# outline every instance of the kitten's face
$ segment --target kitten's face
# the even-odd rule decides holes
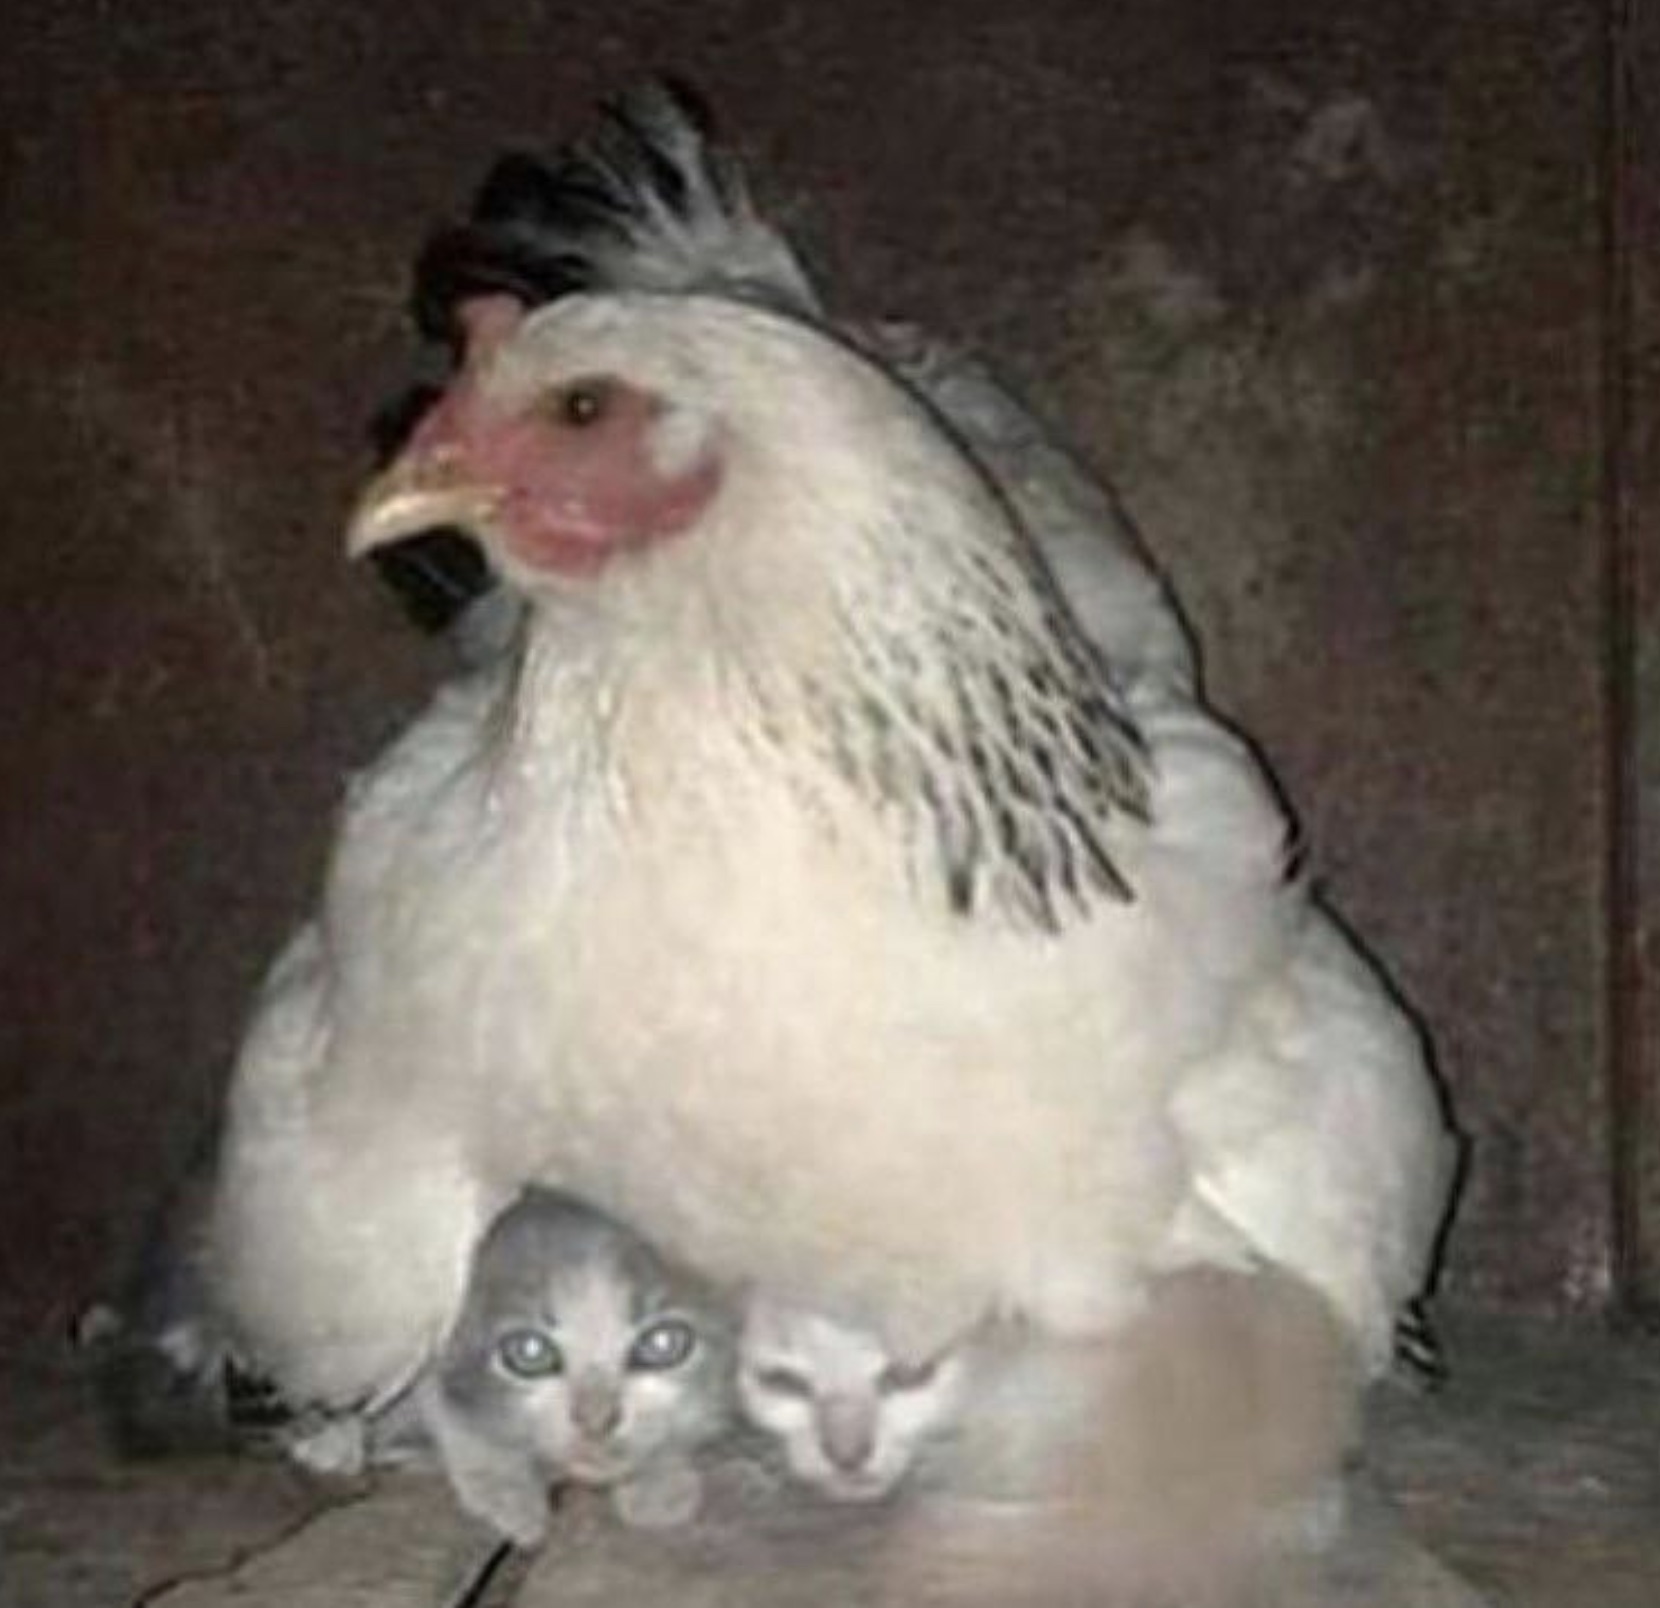
[[[476,1431],[530,1456],[549,1474],[596,1485],[617,1484],[669,1447],[687,1449],[709,1439],[726,1421],[730,1387],[730,1336],[702,1291],[670,1270],[640,1242],[602,1219],[566,1208],[541,1210],[516,1207],[487,1238],[477,1258],[465,1312],[440,1368],[440,1385],[452,1408],[466,1414]]]
[[[963,1393],[965,1365],[961,1354],[951,1350],[917,1366],[896,1360],[874,1335],[819,1314],[756,1297],[746,1309],[740,1345],[738,1391],[746,1417],[778,1440],[792,1475],[838,1501],[871,1501],[886,1495],[908,1471],[926,1440],[952,1422]]]

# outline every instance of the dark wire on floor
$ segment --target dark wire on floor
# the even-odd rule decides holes
[[[520,1554],[511,1541],[503,1540],[494,1546],[452,1596],[444,1603],[443,1608],[485,1608],[492,1586],[505,1580],[511,1572],[507,1567],[517,1554],[522,1560],[528,1560],[528,1554]],[[522,1573],[523,1565],[522,1561],[518,1572]]]

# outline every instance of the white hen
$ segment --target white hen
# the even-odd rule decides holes
[[[528,1180],[583,1195],[693,1267],[844,1310],[920,1354],[994,1309],[1067,1335],[1107,1330],[1134,1312],[1150,1272],[1183,1265],[1280,1263],[1326,1294],[1372,1366],[1387,1358],[1394,1312],[1420,1289],[1446,1197],[1454,1149],[1415,1029],[1359,953],[1286,866],[1283,810],[1249,749],[1196,700],[1182,638],[1161,590],[1113,525],[1108,501],[989,380],[945,355],[830,332],[803,298],[799,269],[671,106],[624,125],[651,162],[631,169],[607,146],[589,151],[586,291],[529,311],[523,282],[465,282],[454,299],[465,361],[448,391],[355,517],[356,551],[446,522],[469,527],[526,605],[511,651],[451,686],[350,789],[319,910],[272,973],[235,1072],[213,1226],[215,1282],[246,1343],[294,1395],[346,1405],[394,1392],[445,1334],[481,1227]]]

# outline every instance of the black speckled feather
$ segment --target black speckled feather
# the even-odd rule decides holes
[[[1038,613],[1014,606],[1007,563],[967,551],[964,583],[935,639],[926,644],[871,639],[860,621],[848,622],[857,648],[859,690],[812,686],[805,693],[836,770],[880,811],[900,816],[949,909],[968,918],[994,908],[1045,931],[1057,931],[1104,898],[1124,902],[1134,895],[1105,846],[1108,820],[1148,815],[1145,754],[1105,670],[1078,633],[1044,566],[1022,550],[1012,565],[1038,593]],[[596,128],[545,160],[520,152],[500,158],[475,194],[468,221],[435,234],[418,261],[412,305],[419,329],[454,352],[456,309],[470,296],[506,292],[533,306],[594,287],[698,291],[753,301],[819,323],[817,299],[790,247],[753,215],[738,168],[711,144],[703,108],[682,85],[653,82],[607,106]],[[447,533],[392,548],[396,584],[412,614],[441,628],[446,606],[458,612],[492,580]],[[942,665],[950,688],[942,699],[933,683]]]

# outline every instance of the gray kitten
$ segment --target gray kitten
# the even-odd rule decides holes
[[[682,1522],[697,1510],[701,1484],[690,1455],[725,1429],[732,1417],[732,1337],[729,1323],[706,1285],[663,1261],[649,1246],[613,1220],[564,1195],[531,1188],[494,1222],[477,1249],[462,1312],[439,1358],[414,1388],[412,1406],[436,1446],[460,1504],[523,1546],[535,1546],[546,1533],[549,1484],[567,1482],[611,1488],[617,1512],[629,1524],[659,1526]]]

